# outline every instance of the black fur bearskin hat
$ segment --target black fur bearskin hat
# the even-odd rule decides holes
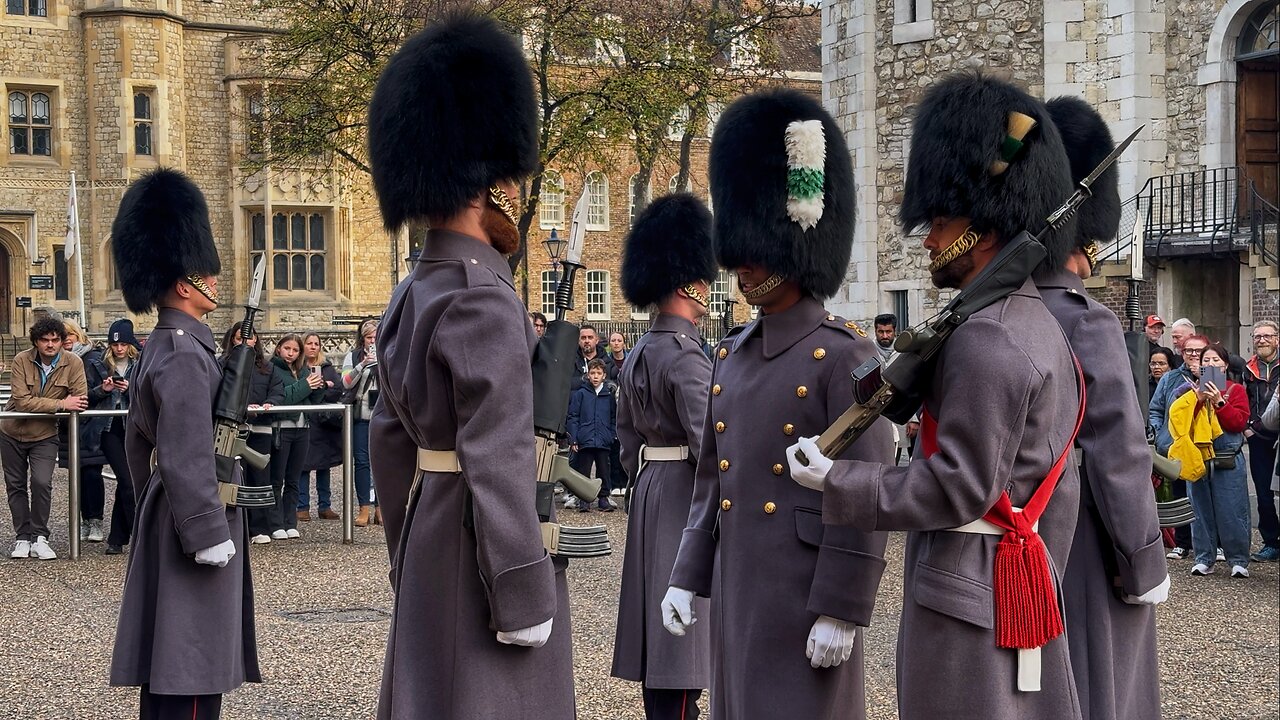
[[[700,280],[711,282],[718,273],[712,247],[712,214],[700,200],[688,193],[675,193],[653,200],[638,216],[624,243],[621,280],[623,296],[635,306],[646,307],[657,303],[684,286]]]
[[[1076,232],[1072,236],[1060,235],[1047,243],[1048,257],[1046,261],[1051,267],[1060,268],[1075,248],[1085,249],[1090,258],[1090,266],[1096,264],[1096,248],[1113,240],[1117,233],[1121,216],[1121,202],[1119,194],[1117,167],[1113,164],[1094,181],[1091,187],[1092,195],[1076,212]],[[1085,178],[1115,147],[1110,130],[1098,111],[1079,98],[1064,96],[1047,101],[1046,107],[1062,138],[1070,163],[1070,170],[1073,182],[1077,183]]]

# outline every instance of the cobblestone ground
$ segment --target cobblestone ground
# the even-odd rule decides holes
[[[338,521],[301,523],[302,539],[252,547],[260,655],[266,683],[246,686],[226,697],[223,716],[229,720],[371,718],[375,708],[391,596],[386,581],[386,553],[380,528],[356,528],[356,544],[342,546]],[[136,715],[136,690],[109,688],[106,681],[125,563],[124,556],[106,557],[103,544],[86,544],[80,562],[67,558],[65,475],[59,472],[54,500],[53,547],[64,557],[52,562],[7,559],[11,529],[7,512],[0,521],[6,555],[0,561],[0,669],[0,719],[125,718]],[[1276,718],[1280,663],[1280,605],[1277,563],[1254,564],[1250,580],[1232,580],[1221,573],[1205,578],[1188,577],[1189,561],[1171,561],[1172,600],[1158,609],[1165,718]],[[643,719],[637,685],[608,677],[622,559],[620,551],[607,559],[575,562],[570,569],[579,716],[584,720]],[[894,538],[874,624],[867,636],[868,718],[895,719],[893,661],[896,621],[901,601],[901,537]],[[616,549],[624,545],[625,515],[569,513],[569,523],[606,522]]]

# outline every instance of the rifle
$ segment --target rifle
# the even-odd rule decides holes
[[[247,409],[252,373],[255,372],[255,353],[247,342],[254,335],[254,317],[257,312],[265,279],[265,258],[259,260],[254,272],[249,297],[246,301],[246,313],[240,327],[241,344],[227,349],[222,377],[213,406],[215,467],[220,496],[226,504],[242,507],[271,507],[276,504],[272,486],[243,486],[236,483],[234,475],[237,460],[243,460],[259,471],[267,467],[270,457],[248,447]]]
[[[895,353],[884,365],[876,355],[853,371],[855,403],[819,437],[817,444],[824,457],[837,458],[882,415],[899,424],[904,424],[914,416],[923,402],[933,361],[948,337],[971,315],[1006,297],[1022,286],[1047,255],[1042,240],[1051,232],[1060,228],[1092,194],[1091,186],[1103,172],[1114,163],[1143,128],[1139,127],[1112,151],[1078,186],[1071,196],[1047,217],[1045,226],[1036,236],[1024,230],[1003,247],[986,267],[935,316],[898,336],[894,344]],[[806,465],[810,463],[801,451],[796,453],[797,460]]]

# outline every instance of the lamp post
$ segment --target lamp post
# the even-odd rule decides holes
[[[410,238],[409,243],[410,247],[407,255],[404,259],[410,273],[412,273],[418,264],[423,247],[421,238]]]
[[[549,237],[543,244],[551,260],[553,272],[558,272],[559,268],[559,261],[562,254],[569,243],[559,237],[557,231],[553,228]]]

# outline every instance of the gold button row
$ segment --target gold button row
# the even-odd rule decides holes
[[[775,503],[770,501],[763,504],[763,510],[765,514],[773,514],[777,511],[777,507]],[[733,504],[729,499],[722,499],[721,506],[722,511],[728,511],[732,508]]]

